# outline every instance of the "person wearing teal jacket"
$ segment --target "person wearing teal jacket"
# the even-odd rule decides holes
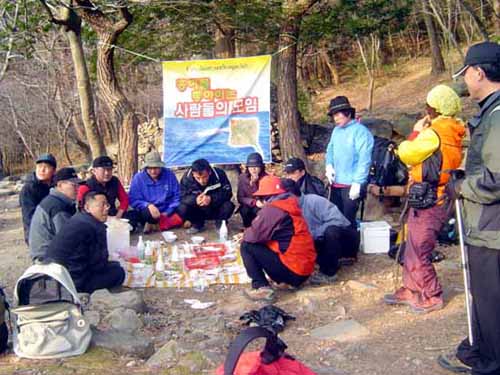
[[[370,131],[355,118],[355,109],[351,106],[347,97],[343,96],[336,96],[330,103],[328,114],[334,120],[336,125],[332,133],[326,152],[326,176],[331,186],[330,200],[336,205],[350,222],[352,226],[356,226],[356,214],[361,200],[362,190],[367,182],[372,159],[372,154],[374,139]]]

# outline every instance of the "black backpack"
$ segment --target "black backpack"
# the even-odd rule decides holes
[[[392,186],[397,185],[401,186],[406,185],[408,178],[408,172],[407,167],[403,164],[395,153],[396,143],[393,141],[382,137],[374,136],[374,145],[372,153],[372,163],[369,175],[369,183],[376,185],[382,188],[388,186]]]
[[[6,319],[6,314],[9,310],[9,306],[2,288],[0,288],[0,353],[3,353],[7,349],[8,337],[8,331]]]

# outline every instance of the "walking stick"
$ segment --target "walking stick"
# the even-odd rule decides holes
[[[459,234],[459,240],[463,269],[464,285],[468,327],[469,342],[472,347],[473,343],[472,322],[471,309],[472,296],[470,294],[470,273],[468,257],[468,252],[464,240],[464,233],[462,216],[461,209],[461,203],[459,199],[455,199],[455,204],[456,216]]]

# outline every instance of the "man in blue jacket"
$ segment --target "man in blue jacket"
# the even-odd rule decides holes
[[[149,232],[152,225],[158,224],[161,231],[182,225],[183,219],[177,213],[177,209],[180,203],[180,189],[179,184],[173,172],[169,169],[165,167],[158,152],[152,151],[145,156],[145,161],[142,167],[142,171],[135,174],[132,180],[129,193],[129,199],[131,207],[136,211],[136,221],[145,224],[144,232]]]
[[[362,196],[362,191],[366,185],[371,164],[371,158],[374,141],[373,136],[367,128],[355,119],[355,110],[345,96],[339,96],[331,100],[328,114],[334,121],[336,125],[332,133],[326,152],[326,176],[331,186],[330,200],[335,204],[354,227],[356,215]]]

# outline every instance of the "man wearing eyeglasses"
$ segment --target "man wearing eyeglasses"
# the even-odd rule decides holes
[[[98,289],[111,288],[122,285],[125,274],[119,263],[108,261],[108,253],[106,237],[106,227],[104,223],[107,219],[110,206],[104,193],[91,191],[84,196],[84,207],[82,211],[74,215],[65,226],[63,231],[57,233],[48,250],[48,258],[64,266],[69,272],[79,293],[92,293]]]
[[[49,244],[54,237],[61,229],[64,224],[75,214],[76,210],[75,202],[78,185],[84,181],[79,179],[73,168],[61,168],[55,175],[53,179],[55,186],[50,191],[48,196],[43,199],[37,207],[33,216],[30,227],[29,234],[30,254],[33,260],[44,258],[46,254]]]

